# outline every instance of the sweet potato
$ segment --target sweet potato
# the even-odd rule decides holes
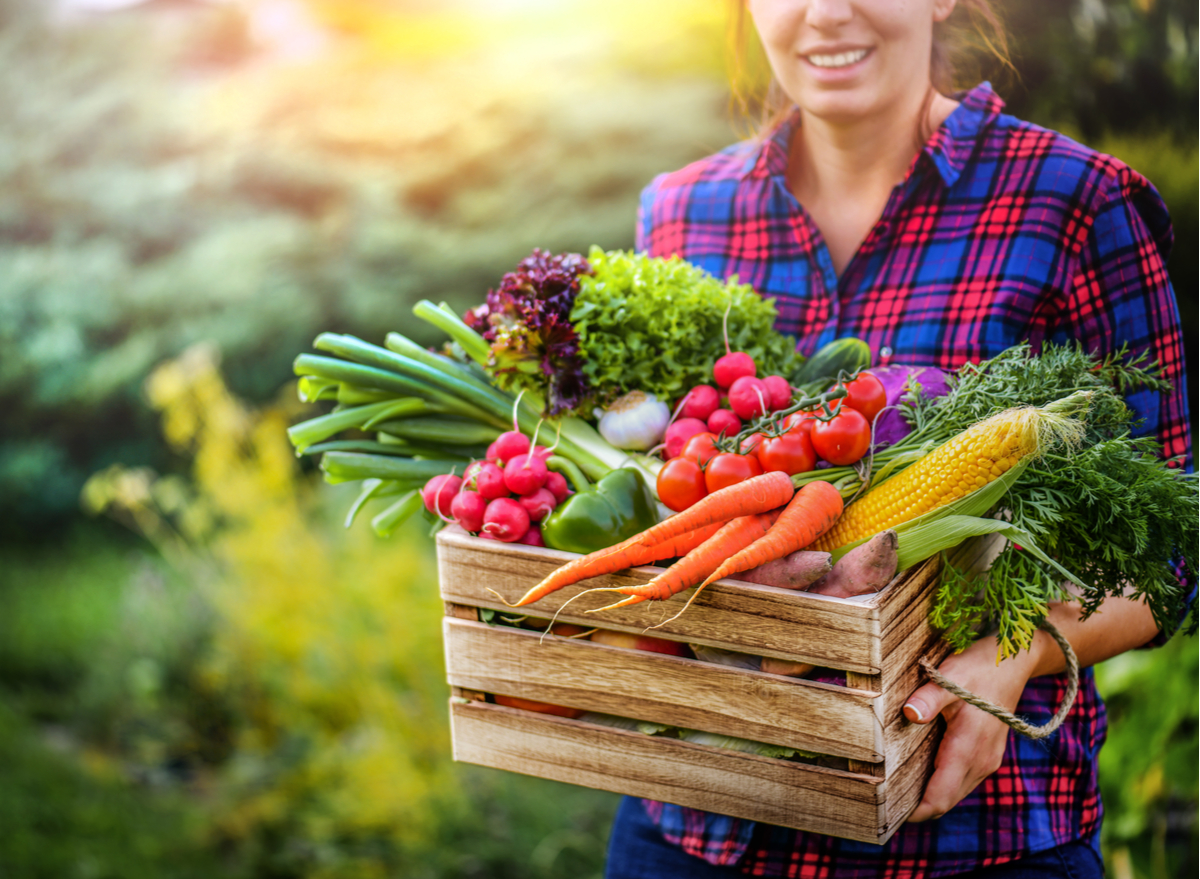
[[[767,563],[756,568],[734,575],[737,580],[795,590],[803,590],[811,584],[831,572],[831,558],[829,553],[804,550],[799,550],[781,558]]]
[[[863,544],[850,551],[835,564],[830,572],[811,585],[808,590],[812,593],[845,598],[876,592],[883,588],[895,575],[898,561],[897,548],[898,544],[896,532],[890,529],[879,533]]]
[[[806,675],[816,667],[806,663],[769,657],[762,657],[761,670],[767,673],[800,677]]]

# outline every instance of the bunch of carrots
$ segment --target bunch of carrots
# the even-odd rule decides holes
[[[595,591],[616,591],[626,597],[600,610],[622,607],[648,600],[664,600],[698,584],[684,611],[704,587],[716,580],[758,567],[804,548],[832,528],[843,512],[843,500],[837,489],[825,481],[813,481],[797,490],[786,473],[770,472],[713,492],[691,507],[621,543],[573,560],[555,571],[510,607],[526,606],[562,588],[585,579],[660,560],[681,557],[679,561],[646,584],[627,587],[605,587]]]

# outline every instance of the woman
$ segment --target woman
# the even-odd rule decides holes
[[[1172,240],[1166,209],[1146,180],[1118,161],[1001,113],[1002,103],[986,83],[951,98],[942,30],[968,7],[976,20],[996,24],[987,0],[749,0],[748,5],[786,107],[763,139],[738,145],[653,182],[642,197],[638,247],[657,257],[678,254],[720,277],[736,276],[779,303],[781,331],[798,334],[805,354],[832,339],[852,334],[868,341],[878,361],[955,368],[1024,341],[1077,340],[1093,351],[1149,350],[1178,389],[1172,395],[1136,394],[1129,401],[1171,456],[1190,453],[1178,316],[1163,263]],[[929,724],[940,714],[948,723],[924,797],[910,819],[884,847],[862,844],[627,798],[618,815],[610,847],[609,876],[942,876],[983,870],[987,876],[1101,876],[1096,758],[1105,736],[1104,708],[1087,669],[1074,707],[1055,736],[1036,744],[931,683],[916,690],[903,709],[910,721]],[[1040,631],[1032,649],[997,666],[995,640],[985,639],[941,665],[947,678],[1038,723],[1047,720],[1063,697],[1065,659],[1049,636]],[[1049,615],[1086,666],[1150,642],[1158,632],[1145,605],[1115,597],[1084,623],[1074,604],[1054,604]]]

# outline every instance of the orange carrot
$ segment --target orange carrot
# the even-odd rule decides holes
[[[770,529],[780,514],[778,510],[765,513],[738,517],[726,523],[711,537],[663,572],[644,585],[610,589],[631,597],[599,610],[628,606],[647,600],[665,600],[694,585],[714,570],[726,559],[762,538]]]
[[[643,555],[646,549],[659,553],[657,546],[707,528],[709,537],[724,523],[736,517],[758,514],[784,506],[795,493],[790,477],[783,473],[773,471],[711,493],[691,507],[620,543],[576,560],[561,568],[532,589],[511,607],[523,606],[574,582],[656,560],[683,555],[704,540],[694,543],[682,550],[679,545],[662,547],[661,554]]]
[[[754,515],[771,511],[788,503],[795,493],[791,478],[782,472],[772,471],[715,491],[685,510],[644,531],[629,540],[645,545],[651,545],[668,539],[680,533],[718,522],[726,522],[734,518]]]
[[[721,529],[724,523],[717,522],[684,533],[652,546],[646,546],[628,541],[575,559],[560,567],[531,589],[517,602],[509,607],[518,607],[530,604],[564,587],[586,579],[665,559],[684,556],[709,539]]]
[[[767,534],[725,561],[707,577],[701,588],[716,580],[757,567],[806,547],[832,527],[843,511],[843,501],[838,491],[829,482],[815,481],[804,485],[795,495]]]

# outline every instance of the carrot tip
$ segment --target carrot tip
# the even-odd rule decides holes
[[[525,603],[523,599],[514,604],[509,602],[497,591],[487,586],[487,591],[494,595],[503,603],[508,607],[512,608],[521,607]]]
[[[604,607],[586,610],[585,613],[593,613],[629,606],[647,600],[644,596],[633,595],[615,603]]]

